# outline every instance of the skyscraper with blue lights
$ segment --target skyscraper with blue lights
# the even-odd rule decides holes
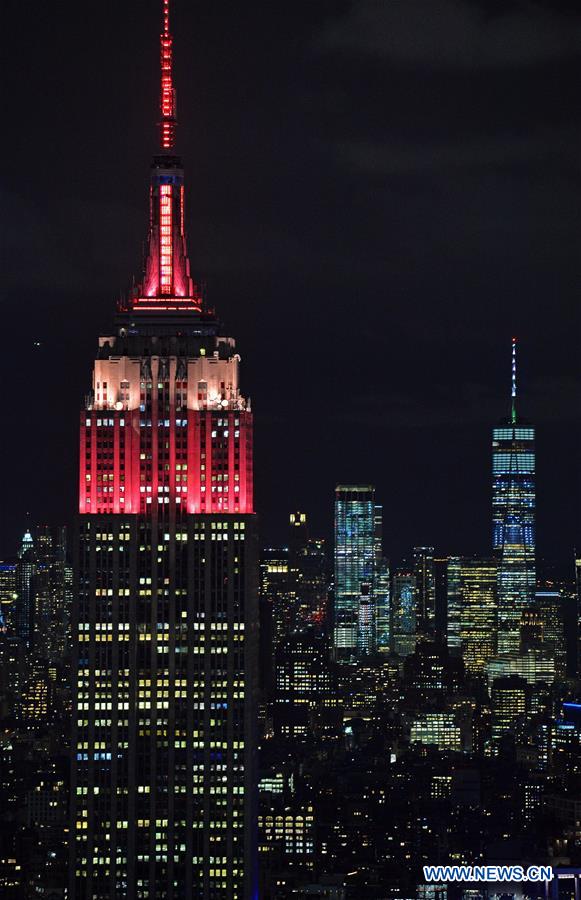
[[[368,485],[337,485],[335,497],[335,610],[334,641],[335,655],[338,660],[346,660],[357,654],[359,611],[362,585],[370,585],[370,594],[374,592],[378,559],[378,522],[382,519],[377,514],[375,499],[375,487]]]
[[[499,561],[498,602],[498,653],[519,652],[519,624],[523,610],[534,596],[535,584],[535,429],[517,414],[516,397],[516,339],[512,341],[512,380],[510,416],[493,429],[492,456],[493,498],[493,550]]]

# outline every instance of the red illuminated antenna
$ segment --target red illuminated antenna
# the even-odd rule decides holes
[[[165,151],[173,150],[175,143],[175,134],[177,122],[176,93],[173,83],[172,37],[170,30],[170,19],[169,0],[163,0],[163,27],[160,39],[161,57],[161,118],[160,127],[161,149]]]

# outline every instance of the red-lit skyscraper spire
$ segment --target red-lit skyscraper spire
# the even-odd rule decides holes
[[[160,37],[161,79],[160,112],[160,154],[154,157],[151,173],[150,198],[150,223],[143,277],[134,289],[128,303],[123,304],[123,311],[140,309],[148,311],[188,310],[200,312],[202,308],[202,296],[191,276],[185,233],[184,174],[180,157],[174,154],[177,121],[176,114],[176,92],[173,80],[173,39],[170,31],[169,0],[163,0],[162,30]]]
[[[175,143],[175,132],[177,121],[176,91],[173,82],[173,67],[172,38],[170,30],[170,23],[169,0],[163,0],[163,28],[160,38],[161,60],[161,118],[160,127],[162,152],[173,150]]]

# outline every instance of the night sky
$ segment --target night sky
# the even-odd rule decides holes
[[[538,426],[538,546],[541,555],[565,564],[581,541],[579,475],[581,224],[581,13],[578,2],[470,2],[466,0],[376,0],[239,3],[173,0],[179,132],[188,185],[189,246],[193,269],[243,356],[243,387],[255,406],[256,492],[264,542],[284,540],[289,510],[306,509],[315,533],[330,534],[335,482],[374,482],[385,508],[385,546],[394,561],[414,544],[433,543],[442,553],[490,552],[490,428],[509,411],[510,337],[519,337],[520,410]],[[3,230],[1,383],[2,403],[0,557],[11,553],[26,521],[70,521],[76,504],[79,409],[88,390],[97,335],[110,333],[115,301],[139,272],[146,233],[149,165],[157,143],[159,0],[8,2],[4,6],[5,97],[1,213]]]

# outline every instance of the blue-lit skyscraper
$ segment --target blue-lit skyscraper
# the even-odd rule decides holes
[[[374,486],[337,485],[335,497],[335,612],[334,639],[335,655],[338,660],[347,660],[357,654],[359,610],[363,584],[369,585],[370,594],[374,594],[378,559],[377,519],[382,517],[377,516]]]
[[[512,340],[512,383],[510,416],[493,429],[492,458],[493,486],[493,550],[499,561],[498,604],[498,653],[519,652],[519,625],[523,609],[533,600],[535,587],[535,429],[516,414],[516,339]]]
[[[394,573],[392,581],[391,598],[391,625],[390,636],[391,648],[394,652],[403,657],[411,655],[416,650],[418,627],[416,578],[413,570],[397,569]]]

